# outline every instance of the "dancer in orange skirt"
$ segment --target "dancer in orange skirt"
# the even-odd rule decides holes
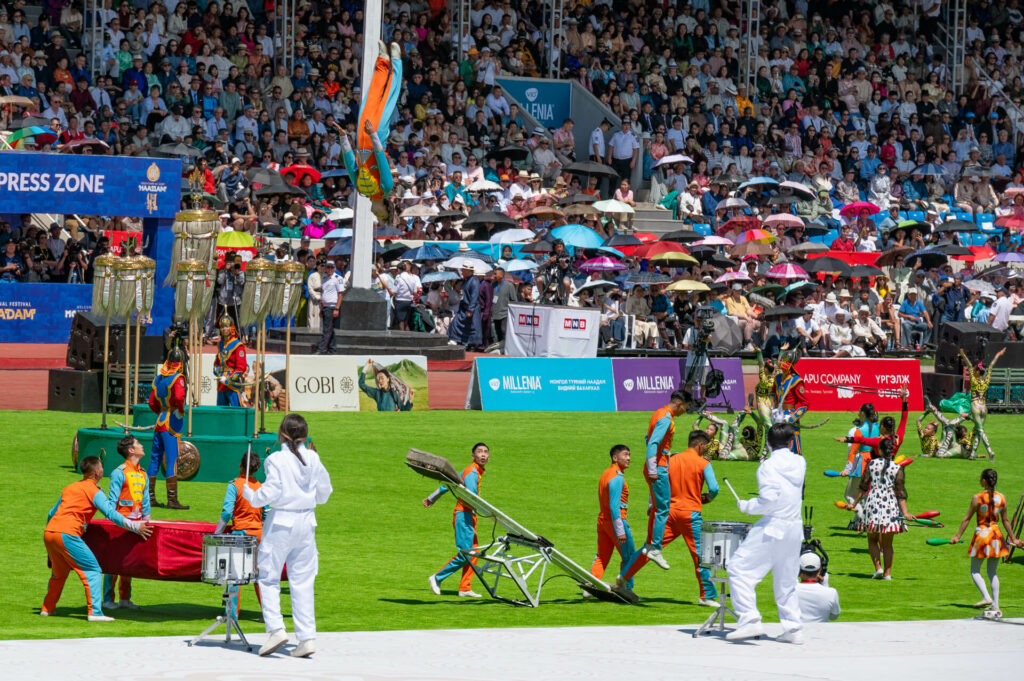
[[[986,613],[996,617],[1002,617],[998,606],[999,590],[999,581],[997,575],[997,568],[1000,560],[1009,554],[1008,545],[1022,546],[1022,542],[1016,538],[1006,513],[1007,505],[1005,497],[994,489],[998,479],[995,469],[985,469],[981,474],[980,482],[985,490],[974,495],[968,512],[950,543],[957,543],[970,523],[972,516],[976,516],[977,524],[968,553],[971,558],[971,577],[982,595],[982,600],[975,604],[975,608],[986,608]],[[983,559],[986,563],[989,581],[991,585],[991,598],[980,571]],[[999,527],[1000,521],[1007,532],[1005,539]]]

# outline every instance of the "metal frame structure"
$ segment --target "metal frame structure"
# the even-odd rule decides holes
[[[747,96],[752,99],[756,89],[757,59],[758,45],[760,38],[760,19],[761,9],[760,0],[743,0],[742,5],[746,28],[745,37],[743,43],[744,54],[742,55],[741,72],[742,83],[747,86]]]
[[[548,78],[559,78],[561,74],[560,65],[561,59],[555,56],[564,52],[565,39],[563,19],[565,15],[565,5],[564,0],[549,0],[545,14],[548,20],[548,26],[545,49],[547,65],[546,74]]]
[[[945,4],[942,37],[945,50],[947,78],[948,87],[957,95],[962,92],[966,84],[965,72],[966,68],[966,31],[968,22],[967,15],[967,0],[951,0]]]
[[[284,65],[289,76],[292,74],[295,58],[295,36],[294,29],[298,0],[279,0],[275,4],[274,29],[274,36],[275,52],[273,62],[277,65]]]
[[[86,54],[89,72],[94,76],[99,74],[102,66],[102,54],[104,42],[103,38],[105,27],[99,19],[100,13],[103,8],[103,0],[87,0],[83,13],[83,50]]]

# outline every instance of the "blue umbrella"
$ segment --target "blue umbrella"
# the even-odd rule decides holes
[[[353,234],[352,228],[337,228],[327,233],[322,237],[325,239],[338,239],[351,237]]]
[[[327,255],[331,257],[338,256],[351,256],[352,252],[352,238],[346,238],[338,242]],[[372,241],[373,251],[374,254],[379,254],[384,251],[376,241]]]
[[[590,248],[597,249],[603,245],[604,240],[598,233],[591,229],[579,224],[562,225],[550,232],[555,238],[560,239],[567,245],[583,248]]]
[[[415,261],[438,260],[446,260],[450,257],[450,253],[443,249],[431,244],[425,244],[409,251],[404,254],[404,258]]]
[[[505,272],[528,271],[534,271],[539,267],[538,263],[529,260],[521,259],[513,259],[504,266]]]
[[[348,174],[346,170],[342,168],[338,169],[332,170],[322,173],[321,179],[325,179],[335,177],[348,177]]]
[[[461,279],[458,273],[451,271],[438,271],[436,272],[431,272],[426,274],[420,279],[423,284]]]
[[[596,249],[598,251],[610,254],[620,259],[624,257],[624,253],[612,247],[608,246],[602,246]]]
[[[933,163],[927,163],[916,167],[912,170],[912,174],[918,174],[926,176],[942,176],[946,175],[946,171],[941,165]]]
[[[763,185],[767,185],[778,186],[779,182],[772,178],[764,176],[758,176],[748,180],[739,185],[739,189],[743,189],[754,186]]]

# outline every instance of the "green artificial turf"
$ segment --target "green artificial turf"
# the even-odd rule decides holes
[[[646,487],[641,478],[642,442],[648,416],[640,413],[492,413],[440,412],[309,414],[311,433],[332,476],[335,495],[317,511],[320,573],[316,586],[318,628],[325,631],[439,628],[696,623],[711,612],[695,605],[697,586],[688,554],[680,541],[666,549],[669,573],[650,565],[637,575],[636,590],[644,602],[634,607],[581,599],[572,581],[557,577],[546,584],[540,609],[514,607],[487,598],[477,601],[456,598],[457,577],[445,581],[440,598],[429,592],[426,579],[454,554],[450,495],[428,510],[419,503],[434,486],[402,464],[407,448],[415,447],[448,457],[460,471],[468,463],[471,444],[483,439],[493,454],[481,487],[485,498],[589,569],[595,551],[596,487],[611,445],[621,442],[632,446],[635,464],[626,475],[632,491],[630,521],[639,543],[645,534]],[[133,597],[142,610],[112,612],[116,623],[91,625],[84,620],[84,592],[78,580],[69,578],[55,616],[44,620],[37,615],[49,579],[42,539],[46,513],[64,486],[77,478],[70,467],[70,446],[76,427],[96,425],[96,416],[35,411],[0,413],[0,472],[4,485],[3,550],[0,561],[6,595],[0,614],[0,638],[199,634],[221,610],[219,588],[205,584],[135,580]],[[851,414],[833,414],[831,424],[805,434],[804,445],[808,461],[807,502],[813,505],[815,533],[831,557],[832,584],[840,591],[844,620],[968,618],[979,595],[969,579],[966,545],[928,547],[925,538],[951,536],[967,508],[985,461],[919,459],[907,470],[911,511],[940,510],[946,529],[916,528],[896,538],[896,561],[892,582],[873,581],[865,539],[845,529],[851,514],[835,508],[846,481],[823,477],[822,470],[843,466],[845,447],[830,439],[847,431]],[[1024,489],[1024,464],[1015,445],[1024,418],[996,414],[989,419],[989,436],[999,454],[996,466],[1012,511]],[[216,520],[225,488],[223,483],[181,483],[180,495],[191,511],[156,509],[155,518]],[[1006,616],[1024,616],[1024,552],[1018,552],[1012,565],[1001,565],[1002,607]],[[718,479],[727,476],[741,495],[754,493],[756,463],[717,462]],[[705,508],[705,520],[744,520],[727,491]],[[250,633],[263,631],[252,590],[246,586],[242,599],[242,627]],[[775,619],[769,579],[759,590],[759,602],[766,619]],[[918,442],[911,422],[904,453],[914,454]],[[480,542],[491,537],[491,521],[480,519]],[[682,417],[676,425],[684,433],[693,417]],[[615,556],[609,577],[618,569]]]

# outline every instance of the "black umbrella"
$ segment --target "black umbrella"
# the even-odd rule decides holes
[[[575,194],[558,199],[557,205],[588,204],[594,203],[600,200],[598,196],[589,194]]]
[[[610,166],[592,161],[582,161],[569,164],[563,170],[579,175],[594,176],[602,176],[614,178],[618,177],[618,172]]]
[[[270,168],[256,167],[246,171],[246,177],[249,182],[267,185],[274,184],[284,184],[283,176],[278,172]]]
[[[962,177],[978,177],[982,178],[991,177],[995,174],[991,169],[980,165],[967,166],[961,173]]]
[[[803,267],[806,272],[811,273],[825,272],[830,273],[838,273],[842,276],[847,276],[850,270],[850,266],[843,261],[833,257],[827,256],[817,258],[809,259],[804,263]]]
[[[764,311],[763,315],[765,319],[788,319],[800,317],[804,314],[804,309],[787,305],[779,305]]]
[[[659,241],[675,241],[680,242],[701,240],[703,236],[692,230],[683,229],[663,234],[659,239]]]
[[[515,221],[508,216],[504,214],[491,211],[483,211],[470,215],[463,224],[466,227],[481,224],[493,224],[497,226],[502,226],[515,227]]]
[[[403,243],[399,242],[395,242],[383,248],[382,253],[383,259],[386,261],[392,261],[397,259],[410,249],[409,247]]]
[[[737,323],[725,315],[714,315],[711,320],[714,325],[714,329],[710,335],[710,347],[727,355],[733,355],[743,347],[743,334]]]
[[[946,244],[938,246],[935,250],[940,252],[950,257],[955,256],[972,255],[972,252],[968,248],[955,244]]]
[[[295,186],[282,183],[273,183],[259,189],[256,193],[257,197],[281,195],[306,197],[306,192]]]
[[[651,284],[666,283],[672,280],[670,277],[664,274],[649,272],[639,272],[629,276],[626,281],[633,284]]]
[[[710,259],[709,264],[722,269],[729,269],[739,264],[735,261],[730,259],[719,253],[715,253]]]
[[[768,200],[768,205],[787,205],[799,202],[801,199],[791,194],[785,194],[773,197]]]
[[[909,264],[919,260],[918,266],[927,269],[934,267],[938,267],[944,264],[948,261],[948,256],[944,253],[936,249],[927,248],[916,251],[906,256],[904,261]]]
[[[526,159],[529,154],[529,150],[524,147],[509,145],[490,152],[486,156],[486,158],[494,158],[500,160],[507,157],[515,161],[522,161]]]
[[[438,219],[461,219],[466,217],[466,215],[463,211],[448,209],[439,212],[435,217]]]
[[[809,237],[821,236],[827,234],[830,229],[820,223],[811,221],[804,226],[804,236]],[[787,232],[797,228],[796,227],[787,229]]]
[[[634,235],[616,234],[606,240],[604,245],[609,247],[624,246],[638,246],[644,243]]]
[[[174,157],[182,156],[197,157],[201,156],[202,152],[197,148],[180,143],[174,143],[170,144],[165,144],[154,148],[153,152],[163,156]]]
[[[977,224],[963,220],[950,220],[935,227],[935,232],[976,232],[980,230],[980,228]]]
[[[551,242],[545,241],[538,241],[538,242],[526,244],[521,250],[522,252],[533,253],[547,253],[553,251],[553,246]]]
[[[884,272],[876,266],[862,264],[853,266],[846,276],[853,278],[884,276]]]
[[[694,246],[689,248],[688,249],[691,256],[701,262],[710,262],[713,256],[717,254],[717,249],[710,246]]]

